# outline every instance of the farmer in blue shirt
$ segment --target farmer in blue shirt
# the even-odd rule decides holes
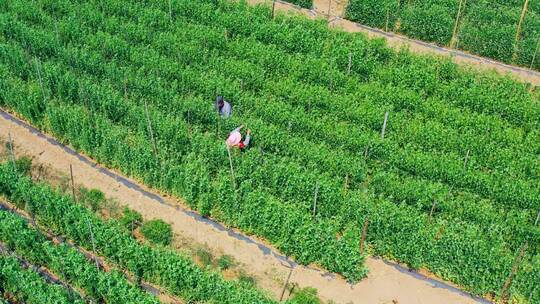
[[[232,108],[230,103],[224,100],[223,96],[218,96],[216,100],[216,102],[215,107],[219,114],[222,118],[228,118],[231,116],[232,112]]]

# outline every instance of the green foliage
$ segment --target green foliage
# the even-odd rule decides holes
[[[65,244],[56,245],[47,239],[37,230],[28,226],[22,218],[7,211],[0,211],[0,241],[9,248],[35,265],[43,266],[52,271],[59,278],[83,290],[86,296],[94,302],[114,302],[137,303],[160,303],[156,298],[128,282],[124,275],[117,271],[105,272],[97,270],[95,264],[82,253]],[[86,227],[79,227],[79,229],[86,229]]]
[[[247,286],[254,287],[256,284],[256,279],[252,276],[249,275],[242,271],[239,274],[238,278],[239,282]]]
[[[195,253],[196,253],[196,255],[205,268],[212,266],[213,262],[213,256],[210,251],[204,248],[198,248]]]
[[[233,265],[234,267],[234,261],[232,257],[228,255],[224,255],[220,257],[217,262],[219,269],[224,270],[231,268]]]
[[[517,62],[512,62],[516,31],[524,1],[497,1],[463,1],[467,4],[462,9],[457,40],[459,49],[507,63],[515,64],[540,70],[540,60],[536,56],[540,33],[540,8],[531,1],[525,17],[517,47]],[[366,25],[402,33],[414,38],[446,46],[450,44],[460,0],[401,1],[387,0],[380,1],[351,0],[345,14],[348,18]]]
[[[321,302],[318,297],[317,294],[317,290],[314,288],[307,287],[293,293],[292,297],[289,302],[291,303],[298,304],[320,304]]]
[[[124,207],[121,217],[119,219],[119,223],[128,230],[132,231],[139,227],[143,221],[142,215],[138,212],[133,210],[126,207]]]
[[[166,223],[160,219],[157,219],[144,222],[140,230],[144,237],[149,241],[155,244],[159,244],[165,246],[170,244],[172,237],[172,230],[170,224]]]
[[[285,2],[288,2],[299,6],[304,8],[311,9],[313,5],[313,0],[288,0]]]
[[[526,269],[511,291],[538,301],[540,295],[531,282],[537,281],[540,232],[533,224],[540,204],[540,173],[536,156],[540,153],[540,110],[537,95],[531,95],[527,86],[499,76],[464,71],[449,61],[417,56],[388,49],[381,40],[370,41],[363,36],[328,30],[326,23],[279,15],[270,21],[268,8],[255,8],[226,1],[174,1],[171,23],[167,3],[108,0],[109,6],[63,0],[59,11],[49,4],[31,6],[8,4],[0,22],[5,43],[0,43],[1,96],[0,105],[17,113],[98,161],[157,188],[183,198],[190,207],[232,226],[264,238],[285,254],[304,264],[315,263],[354,282],[365,276],[364,257],[359,252],[361,228],[367,217],[370,221],[367,239],[370,251],[416,268],[424,267],[478,294],[498,293],[507,276],[517,249],[528,238],[531,245]],[[256,146],[244,153],[233,152],[234,184],[231,177],[228,155],[222,144],[228,131],[245,122],[257,136]],[[235,109],[231,120],[217,120],[210,106],[218,91],[232,101]],[[155,158],[142,99],[147,101],[153,134],[160,150]],[[54,102],[44,104],[34,59],[40,61],[44,89]],[[382,120],[387,110],[390,114],[385,139],[381,139]],[[318,188],[315,217],[312,212],[315,188]],[[434,201],[438,201],[433,216],[429,216]],[[428,25],[422,25],[426,35],[430,35]]]
[[[59,285],[47,283],[38,273],[32,270],[22,268],[17,259],[11,257],[0,255],[0,289],[15,297],[19,301],[30,304],[35,304],[56,303],[60,304],[75,303],[86,303],[77,295],[70,296],[67,290]],[[8,303],[7,301],[3,301],[0,297],[0,303]]]
[[[113,220],[103,221],[92,212],[79,204],[75,204],[71,196],[54,191],[48,186],[33,183],[30,179],[14,173],[9,164],[0,165],[0,193],[6,196],[21,209],[34,210],[36,221],[46,226],[56,234],[65,236],[76,245],[91,251],[95,249],[95,253],[106,258],[109,263],[134,274],[149,282],[163,287],[173,294],[181,297],[187,301],[195,301],[225,303],[276,303],[255,289],[224,280],[220,275],[203,271],[194,265],[190,259],[168,249],[142,245]],[[7,229],[0,235],[6,239],[13,237],[11,246],[20,246],[26,257],[34,256],[38,260],[54,257],[40,254],[42,252],[31,249],[41,243],[32,239],[33,235],[22,231],[20,220],[14,229],[7,220],[1,220],[0,226]],[[77,263],[83,262],[75,262],[64,269],[77,276]],[[95,279],[89,286],[95,286],[96,281],[103,282],[104,286],[114,292],[108,281]],[[89,229],[89,224],[92,228],[93,238]],[[132,303],[144,303],[139,300]],[[21,235],[15,233],[19,230]]]
[[[89,190],[85,188],[80,188],[80,200],[84,205],[88,206],[91,210],[95,212],[101,209],[102,206],[105,201],[105,196],[103,192],[97,189],[91,189]]]
[[[26,156],[21,156],[23,157],[20,157],[15,160],[15,164],[17,171],[24,175],[29,175],[31,174],[32,166],[32,160],[31,158]]]

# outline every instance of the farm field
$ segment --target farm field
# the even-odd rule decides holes
[[[104,221],[70,197],[44,184],[38,184],[14,171],[11,163],[5,163],[0,166],[0,184],[1,194],[19,209],[27,212],[26,217],[10,210],[11,205],[2,204],[3,208],[0,212],[0,240],[7,252],[12,252],[32,263],[47,268],[51,273],[77,289],[63,302],[70,303],[96,302],[115,303],[161,303],[154,295],[138,287],[142,280],[160,286],[168,292],[186,301],[230,303],[276,303],[267,296],[248,285],[232,281],[226,281],[217,273],[202,270],[186,257],[164,248],[141,244],[135,240],[119,221],[111,219]],[[42,298],[32,300],[33,295],[32,290],[20,290],[15,283],[17,275],[9,271],[15,267],[7,265],[1,269],[7,283],[6,293],[25,303],[43,303],[45,297],[58,297],[58,292],[53,289],[42,294]],[[95,255],[87,256],[85,250],[101,256],[107,261],[107,265],[97,261]],[[70,241],[60,241],[55,235],[62,236]],[[127,280],[124,273],[129,273],[133,279]],[[10,259],[2,255],[7,263],[12,263]]]
[[[268,9],[221,1],[174,1],[171,6],[155,1],[140,3],[109,1],[106,7],[97,2],[50,1],[31,7],[17,1],[2,4],[0,50],[1,87],[0,104],[100,162],[183,199],[202,214],[266,239],[302,264],[315,263],[354,282],[365,277],[364,255],[359,252],[361,226],[369,222],[367,254],[381,256],[419,268],[426,268],[476,294],[499,296],[520,248],[526,248],[522,264],[509,291],[512,297],[537,302],[539,228],[535,222],[539,207],[539,159],[540,145],[538,96],[526,86],[506,78],[468,72],[447,61],[393,52],[378,41],[371,41],[361,36],[326,30],[326,23],[281,16],[271,21]],[[232,155],[233,175],[223,141],[227,132],[243,122],[254,131],[254,148]],[[215,95],[224,94],[234,105],[234,119],[222,121],[211,111]],[[380,134],[386,112],[389,118],[384,138]]]
[[[378,1],[350,0],[345,17],[351,20],[370,26],[393,32],[401,33],[413,38],[463,50],[468,52],[500,61],[540,71],[540,6],[537,1],[483,1],[447,0],[411,1]],[[527,2],[525,13],[523,15],[525,2]],[[516,44],[516,34],[518,38]]]

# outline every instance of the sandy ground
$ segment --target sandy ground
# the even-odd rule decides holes
[[[292,267],[291,283],[296,283],[301,287],[311,286],[318,289],[320,297],[325,301],[332,300],[337,303],[412,303],[481,303],[486,301],[473,298],[448,285],[407,270],[395,264],[375,258],[368,258],[367,263],[370,272],[368,278],[352,286],[338,276],[321,271],[313,267],[300,266],[288,260],[277,251],[262,241],[228,229],[219,224],[202,218],[197,214],[189,210],[179,201],[169,197],[162,196],[129,179],[101,167],[85,157],[75,153],[71,149],[61,146],[52,138],[42,134],[19,122],[15,121],[0,110],[0,139],[5,142],[11,134],[17,154],[31,156],[35,164],[41,164],[68,175],[71,163],[76,183],[88,188],[97,188],[104,192],[106,196],[141,213],[145,219],[160,218],[171,224],[175,233],[197,241],[207,246],[213,251],[229,255],[244,266],[247,273],[256,277],[258,286],[267,290],[278,299],[284,282]]]
[[[332,27],[338,27],[348,32],[361,32],[372,38],[383,38],[387,41],[387,45],[393,48],[398,49],[406,48],[415,53],[451,57],[454,62],[462,65],[485,71],[493,70],[503,75],[509,75],[516,79],[536,86],[540,86],[540,72],[507,64],[490,59],[484,58],[461,51],[440,47],[436,45],[417,40],[411,39],[404,36],[372,28],[343,19],[342,18],[347,4],[347,0],[314,0],[314,6],[312,10],[303,9],[289,3],[284,2],[277,0],[275,9],[292,13],[300,13],[314,19],[319,18],[329,19],[329,25]],[[258,4],[265,3],[271,6],[272,0],[246,0],[251,4]],[[328,8],[330,4],[330,16],[328,13]]]

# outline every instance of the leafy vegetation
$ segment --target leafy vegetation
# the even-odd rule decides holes
[[[0,255],[0,292],[4,292],[19,301],[30,304],[41,304],[56,303],[60,304],[75,303],[85,303],[78,296],[69,294],[62,286],[48,283],[35,271],[28,269],[23,269],[16,258],[3,255]]]
[[[291,299],[291,303],[298,304],[319,304],[321,303],[317,296],[317,290],[313,288],[304,288],[295,292],[292,297]]]
[[[104,221],[99,218],[91,211],[73,201],[72,197],[53,190],[48,185],[34,184],[29,178],[15,174],[9,164],[0,165],[0,193],[9,198],[16,206],[33,214],[37,222],[47,227],[56,234],[65,236],[75,244],[106,258],[108,262],[132,273],[135,277],[163,287],[173,294],[181,297],[187,301],[213,301],[221,303],[276,303],[251,287],[241,285],[237,282],[225,281],[219,273],[206,272],[195,266],[190,259],[170,250],[140,244],[114,220]],[[14,218],[16,229],[8,221],[3,219],[0,223],[0,227],[6,228],[1,236],[7,240],[12,237],[10,245],[24,251],[26,257],[34,256],[36,260],[54,258],[57,255],[45,256],[38,250],[29,249],[42,243],[32,239],[38,236],[24,232],[21,222]],[[77,276],[77,270],[84,265],[80,259],[65,269]],[[100,285],[92,285],[101,282],[107,287],[112,282],[103,280],[94,280],[88,285],[98,289]],[[129,296],[128,290],[122,290],[121,294]],[[58,247],[59,252],[68,250],[66,248]],[[46,252],[54,253],[53,247]],[[117,290],[111,287],[112,295]],[[84,277],[87,273],[83,271],[80,275]],[[92,266],[86,270],[96,270]],[[56,266],[63,265],[57,261]],[[144,303],[142,301],[132,303]]]
[[[7,211],[0,211],[0,240],[9,248],[33,264],[46,267],[63,280],[82,289],[89,300],[96,302],[151,303],[159,303],[158,299],[129,283],[122,273],[117,271],[105,272],[99,271],[93,261],[89,260],[84,254],[64,244],[56,245],[46,239],[38,230],[29,227],[23,219]],[[86,227],[78,227],[79,229],[90,229]],[[77,227],[70,227],[69,229],[76,229]]]
[[[288,2],[299,6],[304,8],[311,9],[313,5],[313,0],[288,0],[285,2]]]
[[[538,53],[540,45],[540,8],[535,1],[531,1],[525,16],[520,32],[520,38],[516,46],[515,38],[524,3],[524,1],[490,1],[486,0],[476,1],[447,0],[410,1],[378,0],[350,0],[346,15],[350,19],[370,26],[401,33],[411,37],[445,46],[451,45],[452,36],[454,32],[457,16],[460,12],[456,38],[456,45],[459,49],[507,63],[515,64],[540,70],[540,58]],[[514,60],[514,51],[516,56]]]
[[[151,242],[155,244],[159,244],[165,246],[170,244],[172,237],[172,230],[170,224],[166,223],[160,219],[154,219],[156,220],[145,221],[141,227],[141,232],[146,239]]]
[[[128,230],[132,232],[137,228],[143,223],[143,219],[141,214],[133,210],[126,207],[124,207],[121,217],[119,219],[119,223]]]
[[[80,200],[84,205],[89,207],[93,212],[99,211],[104,201],[105,203],[105,198],[104,194],[100,190],[94,189],[89,189],[81,188],[80,191]]]
[[[279,15],[271,21],[269,7],[252,7],[223,0],[174,1],[170,12],[167,4],[152,0],[134,3],[122,0],[109,0],[106,7],[95,1],[46,0],[47,5],[28,6],[18,0],[0,4],[4,13],[0,15],[0,70],[6,76],[0,79],[0,104],[99,161],[181,198],[202,214],[266,238],[286,254],[305,264],[316,263],[353,281],[365,276],[364,256],[359,253],[361,228],[368,218],[367,251],[419,268],[423,267],[480,295],[499,293],[520,247],[527,240],[530,246],[510,292],[537,302],[540,292],[533,282],[539,281],[540,229],[533,224],[540,205],[540,110],[537,98],[526,85],[493,75],[468,72],[447,61],[391,51],[380,40],[369,41],[363,36],[328,30],[326,23]],[[243,123],[252,129],[257,145],[244,153],[232,152],[233,176],[223,140],[228,131]],[[220,121],[212,111],[212,102],[218,93],[234,103],[234,118]],[[385,136],[380,137],[385,112],[390,112]]]

